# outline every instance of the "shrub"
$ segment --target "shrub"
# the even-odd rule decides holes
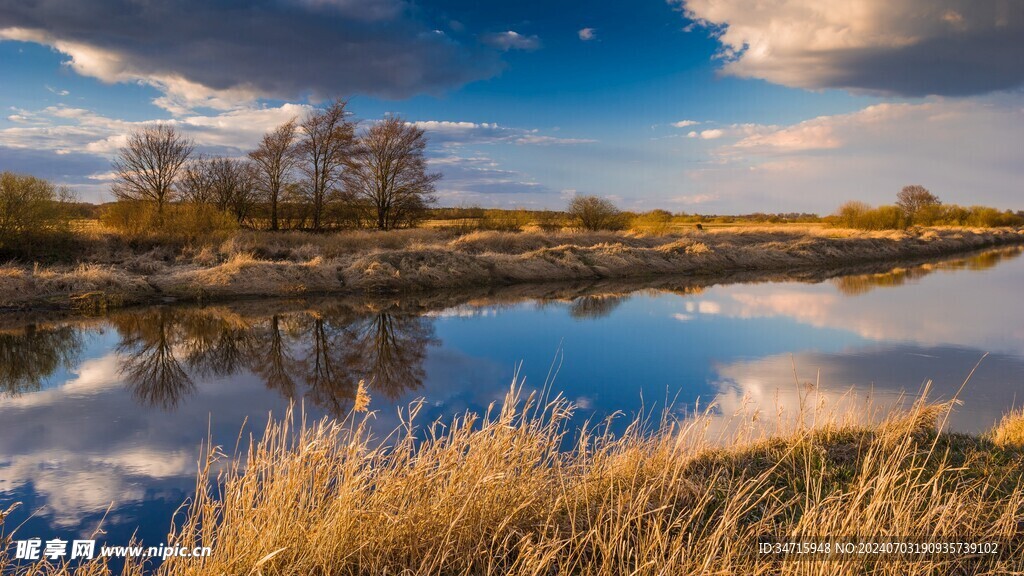
[[[836,225],[841,227],[852,228],[858,228],[865,214],[871,210],[870,205],[859,201],[848,201],[839,208],[834,216]]]
[[[5,171],[0,174],[0,253],[16,257],[35,257],[58,248],[69,239],[69,212],[67,208],[73,199],[69,189],[56,187],[46,180],[26,175],[20,175]]]
[[[623,224],[619,210],[609,200],[593,196],[576,196],[569,202],[568,213],[578,227],[588,231],[611,230],[621,229]]]
[[[672,214],[665,210],[656,209],[632,218],[630,225],[631,230],[642,233],[661,236],[668,233],[671,228],[672,220]]]
[[[486,210],[483,217],[479,222],[479,229],[486,230],[514,232],[518,232],[531,223],[531,217],[528,211],[521,209],[515,210]]]
[[[136,241],[148,238],[158,238],[187,243],[208,242],[222,240],[223,234],[236,230],[238,225],[232,216],[208,204],[182,203],[166,205],[162,223],[158,224],[157,209],[153,203],[141,201],[121,201],[106,206],[101,215],[101,223],[130,240]]]

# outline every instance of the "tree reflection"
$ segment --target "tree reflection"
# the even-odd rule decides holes
[[[336,312],[327,318],[323,313],[313,313],[310,320],[308,352],[300,363],[302,375],[308,387],[307,396],[314,404],[323,408],[336,415],[342,415],[347,412],[355,396],[357,381],[346,359],[343,332],[346,319]]]
[[[267,387],[290,399],[301,397],[339,417],[352,408],[360,379],[367,381],[371,394],[376,390],[391,400],[422,386],[427,346],[434,341],[431,320],[398,310],[356,310],[341,305],[319,309],[277,313],[266,316],[245,316],[226,309],[164,308],[142,312],[120,313],[111,320],[123,338],[118,351],[126,358],[120,371],[133,395],[144,404],[172,409],[196,389],[196,378],[225,377],[247,371],[261,378]]]
[[[605,317],[609,315],[625,301],[629,297],[614,295],[596,295],[594,296],[584,296],[574,299],[571,304],[569,310],[570,316],[577,319],[595,319]]]
[[[432,324],[419,316],[397,315],[381,311],[361,318],[352,324],[351,334],[350,363],[356,366],[360,377],[366,380],[371,390],[379,391],[389,399],[397,399],[405,392],[418,389],[422,384],[425,374],[423,367],[427,345],[435,342]]]
[[[275,313],[266,324],[257,325],[254,336],[255,342],[262,342],[263,346],[255,345],[250,347],[252,353],[259,356],[250,358],[253,373],[262,378],[268,388],[279,391],[283,396],[290,399],[296,397],[296,380],[292,375],[297,369],[297,363],[286,342],[282,317]]]
[[[940,271],[962,270],[981,271],[989,269],[1004,261],[1019,257],[1024,251],[1024,247],[1013,246],[1001,249],[987,251],[965,257],[951,259],[909,267],[897,267],[882,273],[841,276],[832,280],[839,292],[848,296],[854,296],[864,294],[878,288],[897,287]]]
[[[13,396],[39,390],[44,380],[60,368],[70,369],[76,362],[82,347],[82,339],[78,328],[66,325],[55,328],[40,328],[35,325],[29,325],[19,330],[0,332],[0,394]]]
[[[202,376],[230,376],[249,366],[255,355],[259,356],[258,343],[252,324],[227,311],[212,311],[208,313],[189,313],[181,314],[181,324],[184,336],[185,362]]]
[[[162,308],[150,312],[119,315],[115,324],[122,338],[118,351],[125,359],[120,371],[124,377],[128,388],[136,399],[145,405],[162,407],[166,409],[174,408],[187,396],[195,390],[195,384],[176,356],[175,347],[180,338],[181,332],[177,330],[179,318],[170,308]]]

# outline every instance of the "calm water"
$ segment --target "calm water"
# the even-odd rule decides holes
[[[427,419],[485,407],[503,397],[519,361],[527,385],[542,385],[554,358],[560,365],[554,387],[581,406],[580,418],[663,406],[668,397],[681,412],[717,399],[716,411],[726,423],[737,413],[792,414],[814,381],[822,399],[836,406],[852,401],[884,406],[905,390],[916,394],[926,380],[934,380],[933,398],[950,398],[983,354],[989,353],[968,385],[951,427],[966,431],[986,430],[1008,409],[1024,400],[1024,308],[1020,304],[1024,264],[1020,249],[1007,249],[948,261],[867,274],[843,276],[815,283],[795,280],[700,287],[680,281],[642,290],[643,285],[518,288],[496,294],[380,301],[258,302],[209,307],[168,307],[137,310],[72,323],[0,324],[0,511],[16,500],[25,504],[8,522],[8,529],[24,521],[19,537],[89,538],[102,519],[107,541],[123,545],[134,531],[151,545],[163,542],[173,513],[192,490],[200,442],[208,435],[231,451],[245,420],[259,431],[270,413],[281,415],[291,399],[302,401],[310,413],[343,415],[351,408],[358,380],[368,380],[380,430],[396,425],[396,409],[422,396]]]

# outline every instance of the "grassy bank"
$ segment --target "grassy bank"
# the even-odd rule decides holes
[[[163,575],[249,574],[951,574],[1009,574],[1024,571],[1024,439],[1021,413],[1013,414],[984,437],[937,432],[951,407],[919,403],[872,426],[816,415],[817,426],[801,425],[735,441],[708,437],[710,417],[637,419],[627,433],[612,437],[599,426],[579,431],[566,425],[574,407],[562,400],[521,399],[514,386],[508,397],[484,416],[468,414],[445,424],[417,426],[414,406],[405,417],[407,424],[383,440],[369,438],[362,421],[272,422],[244,456],[248,468],[214,450],[200,464],[197,495],[170,536],[171,543],[212,547],[210,559],[171,559],[158,570]],[[956,554],[882,558],[856,555],[781,560],[758,555],[757,541],[942,541],[999,543],[997,555]],[[104,574],[102,563],[80,569],[79,574]],[[53,566],[40,574],[73,573],[70,569]]]
[[[0,309],[62,308],[92,311],[125,305],[165,301],[203,301],[253,297],[412,292],[533,283],[680,275],[714,276],[738,272],[775,272],[850,265],[891,260],[932,257],[1024,241],[1024,231],[1017,229],[975,229],[939,228],[914,231],[867,232],[813,227],[803,229],[745,227],[656,236],[611,232],[579,233],[557,232],[478,232],[460,236],[428,229],[385,232],[351,232],[331,234],[240,232],[217,244],[176,248],[159,245],[129,247],[96,241],[87,258],[73,266],[30,266],[11,263],[0,267]]]

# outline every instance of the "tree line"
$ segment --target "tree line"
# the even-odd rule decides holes
[[[999,210],[995,208],[983,206],[975,206],[965,207],[954,204],[944,204],[937,196],[921,185],[909,185],[904,187],[897,193],[896,204],[874,207],[862,201],[850,201],[843,204],[828,220],[833,225],[848,228],[876,230],[903,229],[913,226],[936,226],[940,225],[982,227],[1024,226],[1024,211]]]
[[[423,130],[393,114],[360,130],[342,99],[312,111],[302,118],[293,118],[265,134],[255,148],[242,159],[198,154],[193,140],[170,124],[148,126],[129,135],[113,162],[115,179],[111,192],[121,202],[151,209],[154,226],[161,227],[174,220],[167,215],[177,205],[212,209],[240,226],[278,230],[285,228],[319,231],[345,227],[372,227],[384,230],[415,225],[435,201],[434,186],[441,174],[428,172],[425,154],[427,139]]]

